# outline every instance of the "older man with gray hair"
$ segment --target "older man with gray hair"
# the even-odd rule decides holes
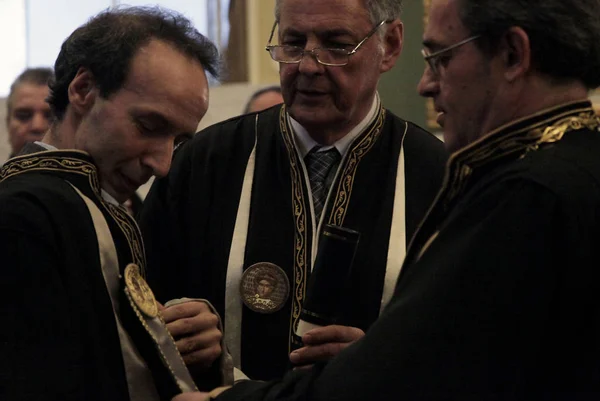
[[[160,301],[181,297],[208,298],[224,318],[226,342],[236,365],[253,379],[279,378],[292,366],[303,366],[326,360],[362,336],[390,300],[409,241],[440,186],[446,156],[441,142],[424,130],[384,109],[376,90],[380,76],[394,66],[404,45],[400,0],[280,0],[276,2],[275,23],[266,47],[271,57],[279,63],[284,105],[256,113],[251,113],[208,128],[184,146],[175,159],[171,175],[156,182],[145,203],[141,222],[149,255],[148,278]],[[361,233],[352,267],[329,279],[345,289],[335,321],[323,328],[301,323],[300,314],[305,302],[307,284],[325,225],[341,226]],[[285,291],[274,308],[259,311],[246,301],[254,269],[269,269],[278,279],[278,291]]]

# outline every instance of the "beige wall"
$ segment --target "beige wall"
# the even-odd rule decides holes
[[[272,60],[265,48],[274,20],[274,10],[275,0],[247,1],[248,56],[249,64],[249,81],[254,84],[275,84],[279,82],[278,67],[277,63]]]
[[[0,166],[7,159],[10,152],[10,147],[8,143],[8,137],[6,127],[6,107],[7,107],[5,98],[0,98]]]

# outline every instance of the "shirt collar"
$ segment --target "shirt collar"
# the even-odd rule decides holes
[[[120,205],[118,201],[107,192],[103,189],[101,189],[101,193],[103,200],[114,205],[118,206]],[[59,149],[49,144],[41,142],[42,141],[34,141],[35,144],[44,148],[47,150],[57,150]]]
[[[371,108],[363,120],[343,137],[330,146],[324,146],[318,151],[325,151],[335,147],[343,158],[344,157],[352,142],[365,128],[371,124],[375,117],[379,108],[380,102],[378,93],[376,91]],[[316,146],[322,146],[312,138],[306,129],[302,126],[288,114],[288,117],[293,130],[297,146],[301,156],[304,158],[308,153],[312,149]]]

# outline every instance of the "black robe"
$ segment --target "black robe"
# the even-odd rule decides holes
[[[246,166],[256,141],[255,167],[250,206],[249,225],[243,265],[244,269],[258,262],[274,263],[285,271],[292,286],[291,295],[282,309],[272,314],[258,314],[244,306],[241,339],[242,370],[252,378],[267,379],[281,376],[288,368],[288,353],[301,343],[293,332],[297,324],[311,266],[313,225],[309,203],[310,195],[284,107],[277,106],[264,112],[237,117],[211,127],[199,133],[180,150],[176,156],[169,176],[156,182],[145,201],[141,223],[148,254],[148,280],[161,301],[184,296],[205,298],[211,301],[222,316],[225,311],[226,276],[231,243]],[[344,300],[340,323],[366,330],[379,315],[387,260],[391,218],[400,149],[404,149],[406,208],[406,234],[409,239],[440,187],[446,155],[441,142],[429,133],[381,108],[372,124],[354,140],[341,164],[339,176],[333,184],[333,193],[323,212],[327,222],[359,231],[361,236],[348,285],[351,296]]]
[[[297,400],[403,400],[452,401],[475,400],[533,400],[590,401],[600,399],[600,118],[594,114],[590,102],[577,102],[544,111],[488,135],[451,157],[444,187],[412,243],[392,301],[364,338],[327,363],[307,372],[293,372],[282,381],[269,383],[245,382],[222,394],[218,401]]]
[[[94,202],[106,220],[116,247],[120,271],[132,262],[144,269],[145,263],[143,244],[136,224],[123,208],[102,201],[96,168],[87,153],[74,151],[46,151],[12,158],[0,169],[0,318],[2,325],[0,332],[0,400],[130,400],[119,336],[112,305],[102,271],[97,237],[90,211],[73,186]],[[123,325],[153,373],[156,386],[163,399],[169,399],[179,391],[172,377],[163,364],[153,342],[143,327],[122,290],[126,284],[121,279],[120,313]]]

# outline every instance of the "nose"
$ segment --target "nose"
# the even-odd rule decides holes
[[[433,72],[427,64],[417,87],[419,94],[424,97],[433,97],[439,90],[439,82],[437,78],[433,73]]]
[[[32,116],[30,128],[31,132],[40,133],[44,133],[49,127],[49,122],[47,117],[42,113],[34,113],[33,118]]]
[[[159,177],[163,177],[168,174],[171,164],[173,154],[174,144],[173,138],[169,137],[170,138],[155,138],[155,139],[150,148],[142,158],[142,165],[150,169],[153,175]]]
[[[299,64],[299,71],[304,74],[313,75],[323,73],[324,66],[318,62],[316,56],[312,50],[305,50]]]

